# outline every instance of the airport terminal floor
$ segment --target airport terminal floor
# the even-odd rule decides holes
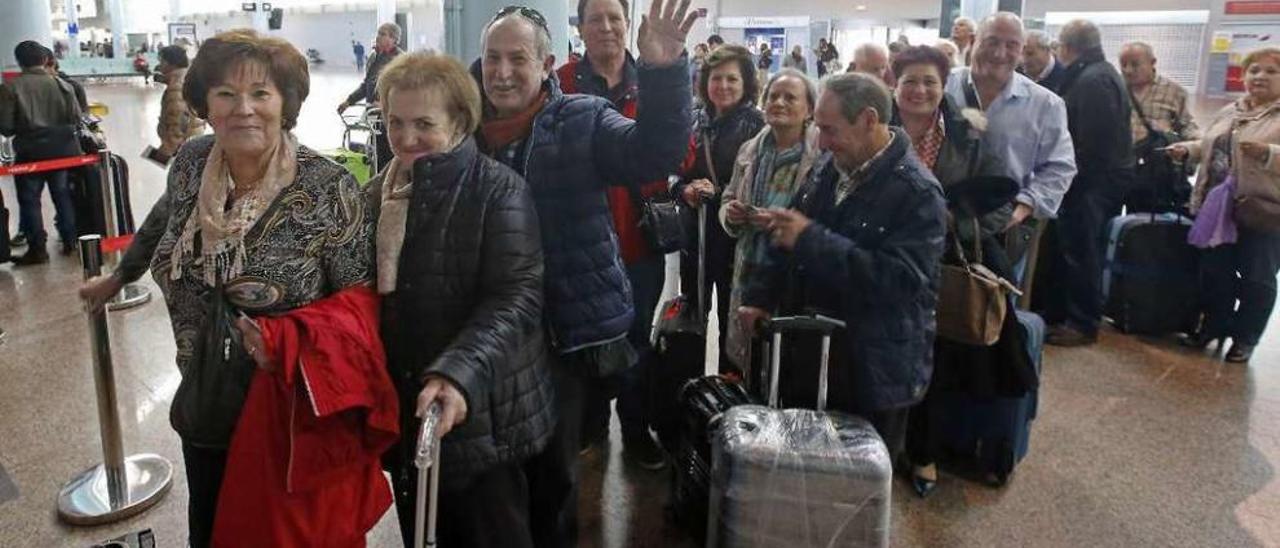
[[[1169,339],[1139,339],[1104,329],[1100,343],[1086,348],[1046,348],[1038,414],[1032,429],[1030,452],[1006,487],[996,488],[944,471],[937,492],[921,501],[900,478],[893,486],[892,537],[894,546],[1280,546],[1280,371],[1280,322],[1273,317],[1270,331],[1247,366],[1224,363],[1220,352],[1186,350]],[[49,264],[22,268],[0,265],[0,324],[8,335],[0,350],[0,547],[85,546],[140,529],[152,528],[159,547],[186,546],[186,487],[179,439],[168,423],[168,408],[179,380],[168,315],[149,276],[143,280],[157,298],[143,307],[111,313],[111,335],[126,453],[156,452],[176,464],[173,488],[156,507],[131,519],[100,527],[70,527],[57,521],[56,499],[60,485],[101,458],[88,328],[76,291],[83,273],[76,257],[55,256]],[[584,456],[580,506],[581,545],[593,547],[675,547],[701,544],[683,535],[663,517],[669,471],[649,472],[623,460],[617,431],[604,449]],[[152,141],[162,88],[131,82],[89,85],[87,95],[111,108],[103,123],[110,145],[130,162],[133,209],[140,220],[162,191],[165,172],[137,156]],[[359,80],[355,72],[316,72],[296,132],[301,142],[320,149],[337,147],[343,127],[333,109]],[[388,514],[369,536],[370,547],[401,546],[392,515]],[[14,204],[12,179],[0,179],[7,203]]]

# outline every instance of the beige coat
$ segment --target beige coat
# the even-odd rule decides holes
[[[1192,160],[1200,161],[1201,165],[1191,199],[1191,210],[1197,211],[1209,191],[1208,161],[1215,139],[1229,131],[1233,132],[1232,163],[1237,179],[1236,197],[1262,197],[1274,202],[1280,202],[1280,100],[1258,109],[1249,109],[1246,96],[1220,110],[1205,130],[1200,140],[1179,143],[1186,147]],[[1255,141],[1268,144],[1270,153],[1266,162],[1260,162],[1241,154],[1239,143],[1244,141]]]
[[[729,330],[726,334],[726,354],[745,372],[750,373],[750,340],[738,321],[736,311],[742,301],[741,290],[744,284],[744,258],[752,254],[756,243],[754,238],[740,236],[750,233],[754,228],[731,225],[727,220],[727,205],[735,199],[751,206],[751,192],[748,186],[754,183],[759,148],[772,129],[767,125],[754,137],[741,146],[735,161],[731,181],[722,194],[721,205],[718,215],[720,223],[727,233],[737,239],[735,253],[732,289],[727,317]],[[804,134],[805,146],[792,187],[797,192],[807,179],[813,166],[821,153],[818,141],[819,132],[815,124],[809,123]]]
[[[175,154],[179,146],[191,138],[204,133],[205,125],[188,106],[183,98],[183,83],[187,69],[175,69],[166,74],[166,88],[162,97],[161,112],[157,130],[157,134],[161,141],[161,151],[171,155]]]

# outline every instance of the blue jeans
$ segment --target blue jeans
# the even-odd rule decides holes
[[[19,205],[19,227],[26,233],[29,250],[43,249],[47,240],[47,234],[44,228],[42,209],[42,194],[47,182],[55,208],[55,224],[60,237],[64,243],[74,243],[76,239],[75,211],[67,171],[53,171],[35,174],[15,176],[15,183]]]

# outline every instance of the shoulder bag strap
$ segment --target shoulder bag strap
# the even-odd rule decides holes
[[[707,169],[712,183],[719,191],[720,185],[716,173],[711,150],[712,150],[714,143],[709,133],[704,130],[703,133],[703,140],[704,158],[707,165]]]
[[[971,74],[966,77],[963,87],[966,102],[966,106],[982,111],[983,109],[974,84],[972,80],[972,76]]]
[[[1132,90],[1128,90],[1129,96],[1131,100],[1131,106],[1138,115],[1142,124],[1149,134],[1156,134],[1158,133],[1150,121],[1141,107],[1140,103],[1137,98],[1133,93]]]

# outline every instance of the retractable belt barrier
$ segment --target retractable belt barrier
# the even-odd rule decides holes
[[[79,473],[60,490],[57,501],[59,517],[65,522],[76,525],[95,525],[117,521],[141,513],[155,504],[167,493],[172,483],[173,467],[167,459],[154,454],[139,454],[126,457],[124,452],[109,334],[109,317],[104,309],[86,311],[88,322],[99,418],[103,462]],[[102,253],[98,234],[79,237],[79,250],[86,281],[101,273]]]
[[[110,151],[103,151],[99,153],[4,165],[0,165],[0,176],[15,176],[69,169],[95,164],[101,164],[103,182],[104,206],[106,218],[110,220],[116,219],[115,205],[120,201],[115,192],[114,175],[110,167]],[[102,251],[108,255],[113,266],[119,260],[119,256],[132,242],[133,234],[118,234],[119,229],[111,230],[109,223],[108,229],[109,235],[102,235]],[[108,308],[112,310],[127,308],[145,303],[149,298],[149,292],[143,287],[122,290],[121,295],[110,302]],[[109,205],[106,196],[109,192],[112,198]],[[131,304],[121,304],[127,302]]]

